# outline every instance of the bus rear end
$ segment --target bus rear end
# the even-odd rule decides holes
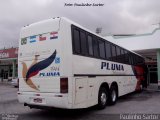
[[[30,25],[25,27],[21,30],[21,33],[19,45],[18,68],[19,83],[18,100],[25,105],[32,107],[41,107],[45,106],[63,108],[68,108],[70,107],[68,103],[68,79],[67,77],[63,77],[61,76],[62,72],[62,68],[61,70],[62,65],[61,61],[63,60],[62,53],[62,43],[60,34],[60,23],[61,19],[59,18],[54,18],[56,19],[52,19],[33,24]]]

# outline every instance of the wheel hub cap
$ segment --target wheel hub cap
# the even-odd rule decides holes
[[[116,92],[114,91],[112,91],[112,101],[114,102],[116,99]]]
[[[101,102],[104,106],[105,103],[106,105],[107,97],[105,93],[102,93],[101,96]]]

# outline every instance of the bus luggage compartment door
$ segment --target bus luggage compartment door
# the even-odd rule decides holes
[[[76,91],[75,96],[75,104],[78,104],[86,101],[87,99],[87,82],[88,84],[87,78],[76,78],[75,81],[75,93]]]

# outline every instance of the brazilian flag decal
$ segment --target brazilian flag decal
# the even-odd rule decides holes
[[[22,38],[21,41],[21,45],[23,45],[27,44],[27,38]]]

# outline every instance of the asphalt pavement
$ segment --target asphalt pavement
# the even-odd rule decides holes
[[[93,107],[86,109],[69,110],[65,109],[54,109],[56,108],[45,110],[35,109],[31,109],[28,107],[23,106],[23,104],[20,104],[17,99],[17,92],[18,88],[16,88],[8,84],[4,84],[0,83],[0,119],[5,120],[7,120],[7,118],[9,118],[8,120],[38,120],[116,120],[132,118],[135,119],[139,119],[152,120],[150,119],[159,120],[160,118],[160,92],[152,90],[153,91],[147,90],[146,90],[140,93],[132,93],[119,98],[115,106],[107,106],[105,109],[101,110],[96,109],[96,107]]]

